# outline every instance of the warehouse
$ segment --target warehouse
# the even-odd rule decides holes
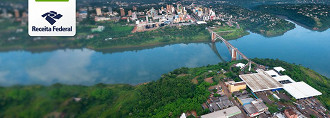
[[[286,75],[282,75],[282,76],[273,77],[274,79],[282,84],[293,83],[295,82],[293,79]]]
[[[283,88],[283,85],[270,76],[265,72],[262,70],[258,70],[258,73],[249,74],[239,75],[239,76],[247,85],[253,92],[257,92],[261,91],[270,90]]]
[[[304,82],[297,82],[293,83],[290,83],[282,85],[284,86],[284,90],[285,90],[290,94],[296,99],[308,98],[310,97],[322,95],[322,93],[318,91]]]

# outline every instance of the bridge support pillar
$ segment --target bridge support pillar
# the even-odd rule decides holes
[[[247,62],[249,63],[249,69],[247,70],[251,71],[251,61]]]
[[[231,56],[232,60],[236,60],[237,58],[237,51],[236,50],[232,48],[231,51]]]
[[[212,42],[215,42],[217,37],[216,38],[216,33],[212,32],[211,35]]]

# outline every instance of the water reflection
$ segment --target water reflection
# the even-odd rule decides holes
[[[91,85],[99,83],[120,83],[137,84],[159,79],[160,75],[168,72],[180,67],[196,67],[221,62],[212,51],[209,46],[203,43],[198,44],[179,44],[138,51],[129,51],[118,53],[108,53],[106,54],[87,49],[79,50],[81,49],[71,49],[40,53],[32,53],[24,51],[17,51],[2,53],[0,53],[0,86],[8,86],[16,84],[38,84],[49,85],[54,83],[75,84]]]
[[[228,50],[224,43],[218,42],[216,43],[203,43],[177,44],[132,51],[126,51],[122,52],[114,51],[110,53],[99,52],[88,49],[75,49],[57,50],[49,52],[33,53],[26,51],[20,51],[0,52],[0,86],[8,86],[18,84],[38,84],[49,85],[54,83],[75,84],[91,85],[99,83],[108,83],[112,84],[117,83],[137,84],[150,81],[157,80],[162,74],[167,73],[179,67],[197,67],[231,60]],[[276,58],[293,63],[301,64],[329,77],[330,77],[330,47],[330,41],[328,37],[330,37],[330,30],[322,32],[311,31],[298,26],[293,30],[289,31],[282,36],[268,38],[254,33],[239,39],[228,41],[237,48],[249,58]]]
[[[92,63],[91,60],[91,55],[96,52],[89,50],[76,50],[60,51],[62,50],[54,52],[46,61],[45,59],[45,63],[38,66],[35,66],[26,68],[26,72],[27,74],[31,80],[29,81],[34,81],[34,83],[45,84],[50,84],[60,82],[58,83],[75,84],[78,82],[80,84],[84,84],[93,83],[96,81],[90,78],[95,78],[99,76],[97,70],[88,70],[86,67]]]
[[[219,52],[218,51],[217,46],[216,48],[216,43],[208,43],[208,44],[212,50],[217,56],[221,61],[222,62],[226,62],[221,56]]]

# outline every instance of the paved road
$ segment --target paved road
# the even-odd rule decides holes
[[[239,108],[244,116],[244,117],[248,118],[248,117],[240,104],[236,102],[237,101],[233,98],[232,98],[232,94],[231,94],[226,86],[225,86],[224,82],[222,82],[220,81],[219,83],[222,88],[224,92],[227,96],[229,98],[231,98],[230,100],[233,104]]]

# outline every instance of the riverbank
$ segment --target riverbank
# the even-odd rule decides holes
[[[178,117],[181,113],[191,111],[196,111],[198,116],[209,112],[202,109],[201,104],[206,101],[210,93],[207,87],[217,84],[217,82],[222,81],[224,77],[236,78],[238,73],[232,72],[224,74],[218,74],[217,72],[223,69],[228,71],[230,66],[241,61],[226,63],[220,63],[216,65],[210,65],[202,67],[192,68],[180,68],[166,74],[162,75],[160,79],[148,83],[135,86],[123,84],[99,84],[91,86],[71,85],[56,84],[49,86],[34,85],[22,86],[0,87],[0,100],[1,98],[0,108],[1,112],[0,117],[43,117],[47,116],[52,117],[60,116],[75,117]],[[265,59],[253,59],[254,62],[272,67],[277,66],[281,66],[286,69],[285,74],[289,76],[296,81],[304,81],[324,94],[318,97],[321,102],[329,108],[330,104],[330,81],[325,77],[311,70],[301,66],[287,63],[279,60]],[[203,80],[208,77],[213,77],[213,82],[211,85]]]
[[[204,28],[207,26],[201,25],[192,25],[194,26],[171,27],[167,27],[158,29],[153,31],[133,33],[133,34],[130,33],[111,40],[103,40],[107,37],[107,32],[114,32],[112,30],[96,33],[93,35],[99,36],[89,39],[80,39],[77,37],[81,37],[81,33],[78,33],[75,40],[68,40],[65,38],[41,37],[36,39],[36,37],[30,37],[30,39],[19,39],[9,41],[1,40],[3,43],[0,44],[0,51],[26,50],[33,52],[52,51],[58,49],[64,49],[68,48],[73,49],[77,49],[86,48],[99,51],[106,50],[121,50],[134,49],[153,47],[158,46],[175,44],[182,43],[189,43],[210,42],[210,36],[209,32]],[[231,40],[239,38],[249,34],[248,32],[241,29],[239,29],[234,32],[229,33],[222,36],[228,40]],[[119,32],[128,32],[131,30],[127,27]],[[118,25],[113,28],[119,27]]]

